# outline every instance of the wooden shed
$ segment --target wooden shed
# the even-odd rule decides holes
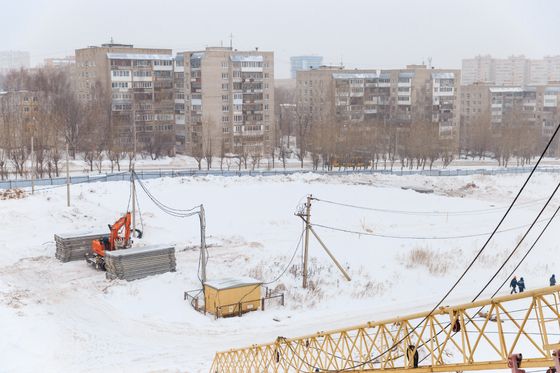
[[[238,278],[227,278],[216,280],[211,280],[204,283],[204,294],[205,308],[206,312],[216,315],[216,317],[221,317],[234,316],[259,309],[261,304],[261,292],[262,282],[246,277],[240,277]]]

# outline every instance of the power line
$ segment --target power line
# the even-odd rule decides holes
[[[319,224],[314,223],[312,225],[320,228],[347,233],[354,234],[362,236],[370,236],[383,238],[398,239],[426,240],[439,240],[462,239],[478,237],[485,236],[492,234],[492,232],[480,233],[468,235],[442,236],[404,236],[381,234],[374,233],[361,231],[357,231],[348,229],[335,227]],[[503,233],[512,231],[524,228],[529,226],[532,224],[526,224],[518,226],[504,229],[496,231],[496,233]],[[538,223],[543,222],[549,221],[551,219],[542,219],[537,221]]]
[[[328,204],[357,209],[377,212],[408,215],[419,215],[424,216],[428,215],[437,216],[470,215],[489,214],[498,212],[507,208],[506,206],[475,210],[453,211],[438,211],[434,210],[430,211],[422,211],[400,210],[377,208],[370,207],[351,204],[316,198],[313,198],[314,200]],[[544,198],[518,204],[517,207],[524,207],[533,205],[546,199]]]
[[[268,285],[273,283],[277,281],[286,273],[293,261],[300,247],[303,238],[304,230],[302,230],[301,234],[300,234],[298,242],[291,258],[288,263],[284,269],[274,280],[266,282],[263,282],[263,285]]]

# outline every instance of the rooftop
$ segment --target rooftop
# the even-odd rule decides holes
[[[116,59],[139,60],[166,60],[170,61],[173,60],[172,55],[160,54],[146,54],[124,53],[107,53],[107,57],[110,59]]]
[[[263,282],[249,277],[237,277],[235,278],[226,278],[206,281],[205,285],[213,288],[218,290],[222,290],[241,287],[253,285],[259,285]]]

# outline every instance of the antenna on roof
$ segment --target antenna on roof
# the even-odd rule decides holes
[[[230,38],[230,50],[234,49],[233,48],[232,46],[233,44],[233,35],[231,32],[229,36]]]
[[[114,44],[114,40],[112,36],[110,38],[110,44]]]
[[[431,69],[432,67],[432,57],[428,57],[428,69]]]

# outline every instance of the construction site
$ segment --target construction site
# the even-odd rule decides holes
[[[556,285],[558,223],[560,176],[538,169],[547,149],[527,173],[515,175],[434,176],[369,174],[220,177],[213,176],[162,178],[145,181],[132,170],[129,180],[84,185],[39,187],[7,194],[2,204],[0,245],[7,248],[0,261],[0,318],[5,336],[0,343],[6,371],[113,371],[116,364],[126,367],[123,371],[175,371],[219,373],[393,371],[449,372],[509,370],[513,373],[554,372],[560,369],[560,285]],[[21,359],[21,351],[31,352],[29,358]]]

